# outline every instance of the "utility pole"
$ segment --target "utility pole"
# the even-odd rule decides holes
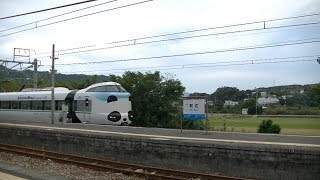
[[[37,77],[37,68],[38,66],[37,59],[34,59],[33,65],[34,69],[34,89],[38,88],[37,87],[37,80],[38,82]]]
[[[55,98],[54,94],[55,80],[55,69],[54,65],[55,63],[55,59],[59,59],[55,57],[55,46],[53,43],[52,50],[52,61],[51,76],[52,80],[51,78],[52,83],[51,100],[51,124],[54,124],[55,114],[54,116],[55,110]]]
[[[257,99],[258,95],[258,90],[256,88],[256,114],[257,116],[257,111],[258,101],[258,97]]]

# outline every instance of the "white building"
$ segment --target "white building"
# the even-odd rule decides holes
[[[234,106],[238,104],[238,102],[236,102],[229,100],[225,100],[224,106]]]
[[[264,98],[258,98],[258,105],[262,106],[263,107],[268,107],[269,105],[279,103],[279,99],[272,97],[267,97],[269,98],[262,97]]]
[[[242,110],[242,114],[247,115],[248,113],[248,109],[247,108],[243,108]]]

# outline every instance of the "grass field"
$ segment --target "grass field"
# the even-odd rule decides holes
[[[279,124],[281,128],[280,134],[305,135],[320,135],[320,118],[301,118],[293,117],[295,118],[283,117],[261,117],[243,116],[221,115],[218,116],[214,115],[209,115],[208,126],[210,130],[222,131],[237,132],[257,132],[258,125],[264,120],[271,119],[275,124]]]

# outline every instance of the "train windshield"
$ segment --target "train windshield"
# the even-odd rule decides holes
[[[104,86],[100,86],[91,88],[88,90],[86,91],[89,92],[127,92],[122,86],[118,85],[106,85]]]

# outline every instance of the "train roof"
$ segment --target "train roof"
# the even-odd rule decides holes
[[[30,88],[22,89],[21,92],[29,92],[38,91],[36,92],[41,91],[51,91],[52,89],[51,87],[47,87],[45,88],[36,88],[38,89]],[[57,91],[71,91],[67,88],[63,87],[55,87],[54,90]]]
[[[30,88],[17,92],[1,92],[0,95],[0,100],[19,99],[23,100],[30,99],[30,98],[33,99],[35,98],[40,99],[50,99],[51,97],[51,87],[47,87],[49,88],[38,89],[34,89]],[[63,99],[68,93],[72,91],[67,88],[61,87],[56,87],[55,90],[55,95],[57,98],[58,99]],[[104,82],[100,83],[97,83],[90,86],[84,89],[78,91],[81,92],[82,92],[94,87],[104,86],[109,85],[117,85],[122,86],[118,83],[114,82]]]
[[[104,86],[113,85],[117,85],[121,86],[122,85],[116,82],[101,82],[103,83],[98,83],[88,86],[90,87],[88,87],[84,89],[89,89],[95,87]]]

